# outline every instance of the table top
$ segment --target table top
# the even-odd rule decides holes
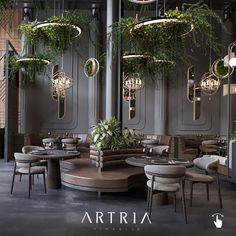
[[[80,152],[76,151],[71,151],[55,150],[45,150],[41,151],[41,150],[39,151],[33,151],[28,154],[39,156],[41,160],[42,159],[46,160],[53,159],[69,159],[77,157],[80,155]]]
[[[127,164],[140,167],[144,167],[146,165],[183,165],[188,168],[193,166],[193,162],[188,160],[175,158],[167,158],[155,157],[151,157],[145,156],[137,157],[133,156],[135,157],[130,157],[125,160]]]

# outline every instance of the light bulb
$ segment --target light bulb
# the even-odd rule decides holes
[[[236,57],[234,57],[230,59],[229,62],[230,67],[233,67],[231,68],[236,67]]]

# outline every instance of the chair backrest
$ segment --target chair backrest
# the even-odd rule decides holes
[[[43,147],[39,146],[33,146],[29,145],[27,146],[23,146],[22,149],[22,153],[26,154],[32,151],[40,151],[43,150],[41,151],[45,150]]]
[[[35,163],[40,161],[40,158],[37,156],[28,154],[20,153],[16,153],[18,152],[14,153],[15,160],[18,167],[28,167],[30,163]]]
[[[46,138],[42,139],[43,144],[45,149],[59,149],[60,143],[60,142],[58,138]]]
[[[219,141],[215,140],[203,140],[202,143],[202,145],[217,145],[217,142]]]
[[[162,135],[161,134],[160,139],[159,145],[165,145],[170,146],[171,144],[171,142],[172,136],[166,135]]]
[[[153,174],[155,176],[154,181],[160,183],[167,183],[165,184],[172,183],[179,183],[181,179],[185,176],[186,167],[179,165],[147,165],[144,167],[145,173],[148,179],[152,179],[153,177],[152,178]]]
[[[200,169],[204,170],[210,173],[212,173],[217,172],[219,163],[219,158],[217,156],[205,155],[203,157],[197,158],[193,160],[194,165]]]
[[[165,151],[167,153],[170,147],[166,145],[160,145],[162,146],[157,146],[153,147],[153,154],[162,155]]]
[[[62,148],[66,150],[77,150],[78,140],[73,138],[65,138],[67,139],[63,139],[61,140],[62,144]]]

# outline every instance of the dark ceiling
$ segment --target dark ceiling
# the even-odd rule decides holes
[[[90,9],[92,4],[94,3],[99,4],[102,9],[106,9],[106,0],[18,0],[19,4],[21,5],[24,3],[32,4],[36,4],[39,7],[43,8],[45,4],[45,2],[51,6],[49,7],[54,8],[54,4],[57,6],[61,6],[64,1],[65,9]],[[229,6],[232,2],[236,2],[236,0],[204,0],[204,2],[210,5],[210,1],[212,4],[213,9],[223,9]],[[186,2],[189,3],[195,3],[199,1],[200,0],[165,0],[167,9],[171,8],[175,8],[176,6],[181,7],[182,4]],[[123,0],[125,9],[132,9],[135,4],[132,3],[127,0]],[[151,4],[151,8],[155,9],[156,8],[156,4],[155,2]],[[159,5],[163,5],[164,0],[159,0]],[[119,1],[117,0],[112,0],[115,1]]]

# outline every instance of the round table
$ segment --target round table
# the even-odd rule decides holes
[[[48,164],[47,175],[47,187],[50,189],[57,189],[61,188],[61,179],[60,164],[60,160],[67,159],[71,159],[76,158],[80,156],[80,152],[76,151],[72,151],[54,150],[46,150],[44,151],[32,151],[31,154],[36,155],[42,160],[47,160]]]
[[[151,157],[145,156],[137,157],[133,156],[135,157],[130,157],[125,160],[127,164],[139,167],[143,167],[146,165],[183,165],[187,168],[191,167],[193,166],[193,162],[188,160],[175,158],[167,158],[155,157]]]

